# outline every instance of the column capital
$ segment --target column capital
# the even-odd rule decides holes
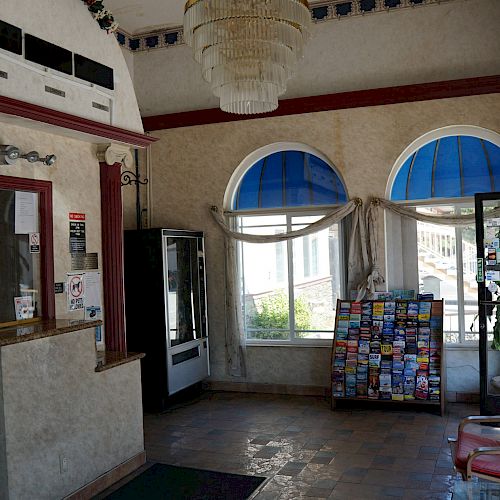
[[[131,150],[132,149],[128,146],[114,143],[110,143],[99,148],[97,152],[97,156],[100,162],[104,162],[108,165],[113,165],[117,163],[121,163],[126,169],[132,168],[134,163],[133,156]]]

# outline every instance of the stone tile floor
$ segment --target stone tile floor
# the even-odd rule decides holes
[[[261,394],[209,392],[187,403],[177,405],[161,415],[145,415],[145,444],[148,461],[235,473],[266,476],[270,478],[256,497],[260,500],[269,499],[323,498],[356,500],[385,498],[420,499],[450,499],[455,478],[446,437],[456,434],[460,417],[479,413],[476,405],[448,404],[445,417],[425,412],[366,410],[332,410],[325,398]]]

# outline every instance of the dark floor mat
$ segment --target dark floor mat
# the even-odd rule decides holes
[[[233,474],[161,464],[157,463],[152,466],[117,490],[106,496],[107,499],[118,500],[146,499],[150,500],[165,499],[179,500],[183,499],[202,500],[214,499],[221,500],[242,500],[247,498],[265,481],[266,477],[250,476]]]

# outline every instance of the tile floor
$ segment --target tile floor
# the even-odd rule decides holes
[[[271,478],[256,498],[260,500],[270,499],[323,498],[358,500],[366,498],[441,499],[451,499],[454,476],[447,436],[456,434],[459,418],[479,412],[476,405],[449,404],[445,418],[427,412],[366,410],[331,410],[327,399],[312,397],[219,392],[206,393],[192,401],[178,405],[160,415],[146,415],[144,420],[147,457],[149,461],[228,472],[266,476]]]

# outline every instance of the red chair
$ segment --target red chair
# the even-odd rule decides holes
[[[464,481],[468,481],[474,476],[492,481],[500,482],[500,432],[498,435],[490,436],[472,432],[468,432],[464,429],[468,424],[491,423],[498,423],[500,427],[500,415],[494,416],[470,416],[465,418],[460,422],[458,430],[457,438],[447,438],[451,447],[452,457],[456,471],[460,473]]]

